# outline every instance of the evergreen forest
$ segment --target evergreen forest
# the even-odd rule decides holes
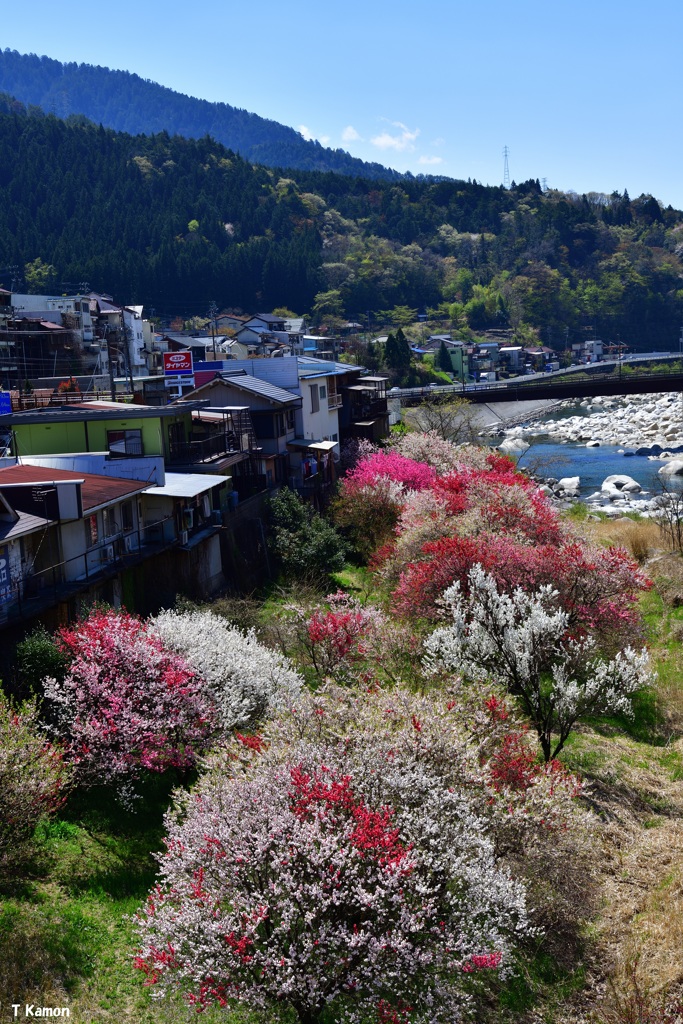
[[[203,315],[210,305],[251,312],[286,307],[334,330],[347,318],[367,323],[411,323],[424,311],[431,320],[465,335],[504,328],[518,341],[563,349],[588,333],[644,351],[670,349],[677,344],[683,315],[683,215],[646,194],[632,200],[626,192],[577,194],[543,190],[536,179],[506,188],[485,186],[474,181],[405,178],[392,182],[323,172],[270,168],[252,163],[209,137],[188,139],[166,133],[133,136],[96,125],[80,115],[61,119],[6,96],[0,97],[0,145],[5,156],[0,166],[0,285],[26,287],[20,276],[30,267],[44,270],[41,290],[67,291],[83,284],[169,317]]]
[[[152,134],[165,130],[172,134],[195,138],[208,135],[252,161],[271,166],[287,166],[300,169],[327,170],[364,177],[396,180],[402,177],[400,173],[375,162],[365,162],[343,150],[324,147],[316,140],[307,140],[295,129],[226,103],[209,101],[185,95],[129,72],[84,64],[62,63],[46,56],[28,55],[7,49],[0,51],[0,89],[25,103],[64,118],[80,113],[99,124],[133,134]]]

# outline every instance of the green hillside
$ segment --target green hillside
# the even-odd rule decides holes
[[[414,310],[428,309],[444,325],[476,331],[505,327],[521,340],[536,339],[560,349],[589,329],[608,341],[620,341],[638,350],[668,349],[677,344],[683,313],[683,215],[648,196],[544,193],[534,179],[507,190],[464,181],[403,179],[400,183],[326,173],[272,169],[254,165],[207,137],[196,141],[166,134],[133,136],[99,127],[82,117],[56,118],[4,96],[0,104],[0,147],[13,156],[0,165],[0,283],[9,288],[14,273],[39,258],[53,269],[44,284],[54,289],[82,280],[127,302],[143,303],[168,316],[202,314],[213,299],[219,306],[251,310],[285,306],[326,323],[341,318],[387,320],[389,311],[409,322]]]
[[[7,49],[0,51],[0,89],[28,104],[65,118],[73,114],[82,114],[99,125],[134,134],[152,134],[163,131],[191,138],[199,138],[208,135],[252,161],[271,166],[288,166],[301,169],[326,170],[372,178],[398,180],[403,176],[397,171],[353,157],[343,149],[328,149],[315,140],[307,141],[295,129],[226,103],[211,102],[182,94],[128,72],[84,64],[62,63],[46,56],[28,55]]]

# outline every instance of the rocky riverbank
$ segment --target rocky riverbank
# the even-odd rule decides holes
[[[659,517],[670,501],[666,493],[672,477],[683,475],[683,405],[678,394],[668,393],[657,395],[632,396],[628,398],[596,398],[580,403],[581,414],[550,419],[534,418],[523,424],[504,430],[499,449],[514,456],[524,454],[532,438],[541,436],[562,444],[590,447],[605,445],[621,447],[624,458],[637,455],[661,463],[658,473],[663,485],[655,493],[644,489],[641,483],[626,473],[611,474],[605,478],[600,489],[588,495],[582,493],[580,477],[571,476],[560,479],[546,478],[539,481],[543,490],[562,504],[579,499],[612,515],[622,515],[626,512],[636,511],[646,516]],[[561,403],[564,408],[575,408],[577,403]]]

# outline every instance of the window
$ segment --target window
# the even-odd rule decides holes
[[[319,399],[318,384],[309,386],[311,398],[311,412],[314,413],[318,412],[320,407],[319,403]]]
[[[294,410],[287,410],[287,428],[290,430],[294,429],[295,423]]]
[[[90,548],[96,545],[98,541],[98,535],[97,514],[86,517],[84,523],[86,539],[86,547]]]
[[[109,454],[116,457],[133,456],[140,456],[143,454],[142,435],[142,431],[138,429],[136,430],[111,430],[107,431],[107,442]]]
[[[111,537],[120,531],[116,523],[115,512],[114,508],[105,508],[102,512],[103,536],[105,539]]]
[[[338,442],[338,435],[337,433],[333,433],[331,438],[333,442]]]
[[[121,504],[121,513],[122,525],[124,533],[130,533],[134,528],[134,524],[133,501],[127,501]]]
[[[327,396],[327,390],[325,385],[321,385],[319,389],[319,396],[321,400],[325,399]]]

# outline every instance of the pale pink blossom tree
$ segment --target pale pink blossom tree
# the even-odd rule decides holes
[[[516,946],[531,932],[523,885],[513,879],[496,851],[502,838],[522,857],[525,846],[547,834],[552,843],[566,829],[570,785],[523,760],[521,771],[497,741],[488,746],[463,722],[471,716],[445,695],[415,695],[404,689],[361,691],[329,686],[315,694],[303,694],[296,708],[265,725],[261,735],[236,738],[192,793],[184,795],[168,818],[167,852],[161,859],[161,878],[139,918],[141,942],[137,963],[156,993],[179,989],[193,1005],[244,1003],[252,1007],[290,1006],[304,1024],[316,1024],[328,1007],[338,1021],[456,1022],[473,1008],[471,978],[510,971]],[[558,800],[563,807],[554,818],[547,812]]]
[[[378,800],[367,773],[332,749],[307,750],[301,745],[288,763],[274,765],[260,753],[253,753],[251,763],[221,770],[206,778],[171,820],[160,885],[153,891],[140,921],[142,946],[136,963],[155,987],[178,986],[197,1007],[234,1000],[259,1008],[278,1003],[293,1008],[302,1024],[315,1024],[331,1002],[341,1020],[350,1021],[377,1010],[381,1002],[412,1007],[410,1021],[455,1021],[460,1018],[468,973],[507,964],[513,938],[527,929],[523,890],[497,869],[484,830],[460,794],[430,791],[430,779],[416,766],[401,765],[402,784],[411,785],[422,804],[409,810]]]

